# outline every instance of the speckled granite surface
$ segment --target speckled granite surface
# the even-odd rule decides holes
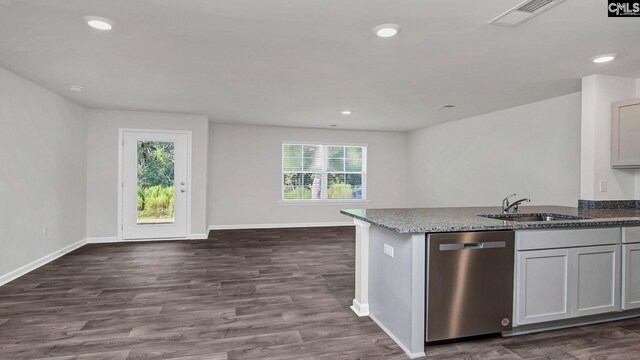
[[[640,209],[640,201],[636,200],[579,200],[578,204],[578,208],[583,209],[589,208],[590,209]]]
[[[549,222],[527,222],[507,221],[483,217],[478,215],[500,214],[500,207],[435,208],[379,209],[351,209],[341,210],[342,214],[400,233],[445,232],[521,229],[573,228],[590,227],[640,226],[640,209],[580,209],[573,207],[547,206],[520,206],[519,214],[532,213],[558,214],[583,217],[589,219],[553,221]]]

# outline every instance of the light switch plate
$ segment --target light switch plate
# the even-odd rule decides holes
[[[600,180],[599,186],[600,190],[600,192],[607,192],[607,180]]]
[[[393,258],[394,256],[394,248],[391,246],[387,244],[384,244],[384,254],[388,256]]]

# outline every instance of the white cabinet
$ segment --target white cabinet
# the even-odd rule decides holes
[[[640,168],[640,99],[635,99],[631,100],[621,101],[612,104],[611,143],[611,166],[614,168]]]
[[[519,251],[516,263],[517,270],[516,293],[516,323],[519,325],[563,319],[569,317],[569,249],[550,249],[552,250]]]
[[[572,317],[584,316],[616,311],[620,309],[620,274],[621,270],[620,259],[620,245],[609,245],[592,247],[570,249],[571,257],[574,267],[572,274],[575,281],[575,291]]]
[[[521,251],[517,252],[516,269],[517,274],[516,289],[515,321],[517,325],[523,325],[616,311],[620,309],[620,245],[604,245],[585,247],[541,250]]]
[[[622,309],[627,310],[640,308],[640,227],[626,227],[622,229]]]
[[[640,228],[639,226],[635,226],[633,227],[626,227],[622,228],[622,242],[623,244],[630,243],[640,243]]]
[[[635,243],[633,244],[623,244],[622,277],[622,308],[626,310],[640,308],[640,243]]]
[[[596,228],[592,229],[552,229],[536,230],[516,231],[516,250],[535,250],[565,248],[587,247],[592,246],[620,244],[621,239],[621,228]]]

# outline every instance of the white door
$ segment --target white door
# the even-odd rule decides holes
[[[620,245],[583,247],[571,249],[571,260],[573,264],[575,277],[572,282],[576,288],[573,292],[575,294],[572,317],[591,315],[616,311],[620,309]]]
[[[188,160],[189,134],[185,132],[163,132],[128,130],[122,130],[122,196],[121,200],[122,226],[122,239],[144,239],[183,238],[187,236],[188,213],[188,172],[189,167]]]
[[[623,299],[622,308],[626,310],[640,308],[640,243],[635,243],[633,244],[623,244],[622,277],[623,277],[622,286],[622,297]]]
[[[549,250],[525,251],[518,251],[516,267],[517,271],[516,296],[516,324],[521,325],[563,319],[570,317],[569,299],[571,298],[570,289],[570,264],[569,249],[551,249]]]

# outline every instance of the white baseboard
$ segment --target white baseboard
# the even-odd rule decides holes
[[[353,302],[351,307],[350,307],[359,317],[368,316],[369,316],[369,304],[361,304],[358,300],[354,299],[353,298]]]
[[[325,227],[348,226],[354,226],[353,222],[315,222],[313,223],[288,223],[266,224],[245,224],[223,225],[210,225],[208,229],[209,231],[216,230],[228,230],[251,229],[262,229],[285,228],[290,228],[313,227]]]
[[[91,244],[96,243],[111,243],[123,241],[121,240],[114,236],[115,237],[87,237],[87,243]]]
[[[208,238],[208,234],[201,234],[197,233],[195,234],[191,234],[185,238],[169,238],[147,239],[128,239],[124,240],[117,237],[91,237],[87,238],[87,243],[93,244],[102,243],[117,243],[138,242],[165,241],[188,240],[203,240]]]
[[[553,321],[550,323],[544,323],[516,326],[515,325],[511,331],[502,332],[502,336],[507,337],[531,334],[581,326],[587,326],[607,322],[623,320],[640,317],[640,310],[636,309],[632,310],[623,310],[622,312],[604,313],[606,314],[588,316],[585,318],[577,318],[565,320]]]
[[[187,239],[192,240],[203,240],[208,239],[208,234],[193,233],[189,235]]]
[[[81,247],[87,243],[87,239],[83,239],[45,256],[19,268],[8,273],[0,276],[0,286],[5,284],[18,278],[66,254]]]
[[[413,359],[422,357],[426,356],[423,348],[423,352],[411,352],[411,350],[401,342],[399,341],[397,337],[384,326],[375,316],[370,314],[369,317],[388,335],[406,354],[409,358]]]

